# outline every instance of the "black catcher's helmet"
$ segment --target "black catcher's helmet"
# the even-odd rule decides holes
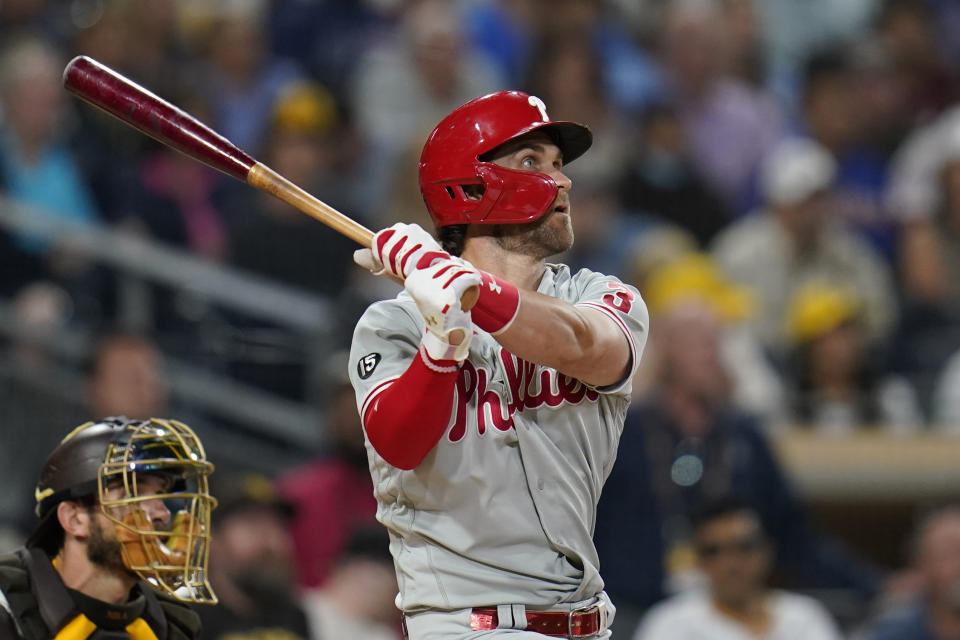
[[[213,469],[196,434],[186,425],[173,420],[154,419],[133,421],[122,418],[109,418],[100,422],[85,423],[68,434],[48,457],[35,490],[36,512],[40,520],[26,546],[39,547],[51,555],[56,554],[63,542],[64,534],[57,517],[57,504],[72,500],[87,501],[113,523],[126,567],[155,587],[185,601],[217,602],[206,577],[210,530],[210,513],[217,503],[209,493],[208,478]],[[166,526],[158,528],[146,515],[141,505],[148,500],[162,500],[175,515]],[[162,493],[139,494],[138,476],[146,475],[164,477]]]

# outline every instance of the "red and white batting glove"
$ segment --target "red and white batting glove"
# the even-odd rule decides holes
[[[425,359],[428,366],[449,367],[452,361],[459,363],[466,359],[473,333],[470,311],[461,310],[461,299],[466,290],[481,283],[481,272],[467,262],[459,258],[445,258],[425,268],[415,270],[406,278],[405,289],[413,298],[426,322],[426,329],[420,348],[430,357]]]
[[[397,223],[375,234],[370,248],[355,251],[354,260],[357,264],[369,270],[375,275],[386,274],[403,282],[415,270],[427,267],[435,261],[450,258],[449,254],[442,249],[433,236],[416,224]]]

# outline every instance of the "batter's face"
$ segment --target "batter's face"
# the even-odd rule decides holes
[[[545,132],[535,131],[509,141],[500,147],[490,161],[494,164],[515,170],[536,172],[548,175],[557,183],[559,190],[555,200],[546,214],[534,223],[498,225],[492,230],[502,247],[510,251],[541,259],[566,251],[573,245],[574,237],[570,215],[569,193],[573,182],[562,172],[563,158],[560,149]]]

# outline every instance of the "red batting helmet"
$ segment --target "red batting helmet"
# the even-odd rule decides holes
[[[478,159],[484,154],[512,139],[535,130],[543,130],[551,136],[562,152],[564,162],[568,163],[583,154],[592,144],[592,134],[588,128],[576,123],[550,120],[543,102],[538,98],[519,91],[502,91],[475,99],[459,107],[440,122],[427,139],[420,158],[419,181],[421,192],[432,219],[438,227],[463,223],[497,224],[531,222],[544,215],[557,196],[558,186],[552,178],[542,173],[509,169]],[[480,199],[469,198],[462,188],[466,185],[483,185],[484,191]]]

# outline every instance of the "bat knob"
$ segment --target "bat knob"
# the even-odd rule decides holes
[[[461,309],[464,311],[469,311],[476,303],[479,297],[479,286],[472,286],[466,290],[461,298]]]

